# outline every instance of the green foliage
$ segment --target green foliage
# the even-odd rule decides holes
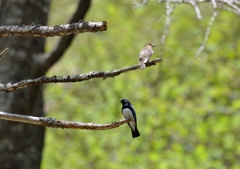
[[[66,130],[47,128],[42,169],[49,168],[136,168],[140,169],[151,168],[194,168],[198,169],[209,168],[239,168],[240,164],[239,128],[240,120],[239,114],[240,106],[239,76],[240,68],[239,55],[240,51],[239,16],[230,13],[222,10],[216,20],[205,48],[199,57],[193,57],[203,41],[208,22],[213,11],[205,6],[200,6],[204,16],[204,20],[197,20],[195,12],[190,5],[178,5],[173,14],[170,32],[162,52],[161,48],[161,38],[164,29],[165,15],[165,4],[152,3],[137,8],[129,1],[104,1],[94,0],[86,20],[102,21],[107,20],[109,29],[105,32],[79,34],[61,61],[54,66],[48,75],[68,75],[88,72],[93,70],[102,71],[120,68],[138,63],[138,55],[140,50],[146,42],[152,42],[157,44],[153,58],[162,57],[164,62],[153,67],[126,73],[117,77],[104,80],[99,79],[73,84],[58,84],[46,85],[45,95],[47,115],[58,119],[85,122],[108,123],[122,119],[120,99],[127,98],[131,101],[137,112],[139,130],[141,134],[140,138],[132,139],[129,127],[125,125],[115,129],[104,131]],[[74,9],[75,1],[60,3],[53,1],[53,6],[49,25],[60,24],[68,22],[62,18],[68,18]],[[49,39],[46,49],[51,51],[56,39]]]

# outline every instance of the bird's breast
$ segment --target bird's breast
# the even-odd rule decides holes
[[[128,108],[124,108],[122,111],[122,113],[125,119],[132,118],[133,118],[133,115],[130,109]]]

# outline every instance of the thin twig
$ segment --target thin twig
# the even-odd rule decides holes
[[[216,10],[217,6],[216,1],[214,0],[210,1],[212,2],[214,10]]]
[[[199,56],[200,54],[204,49],[208,40],[211,30],[213,23],[217,15],[217,11],[215,9],[213,13],[213,14],[210,20],[209,21],[207,31],[206,31],[204,39],[202,44],[198,50],[195,55],[195,58]]]
[[[218,3],[218,8],[221,8],[228,11],[236,14],[240,14],[239,12],[232,8],[228,6],[226,6],[226,5],[222,3]]]
[[[164,32],[161,38],[161,47],[160,51],[164,51],[163,50],[165,43],[167,37],[168,37],[171,21],[171,15],[173,11],[173,9],[170,5],[170,2],[167,1],[166,4],[166,19]]]
[[[194,8],[196,12],[197,16],[198,19],[202,19],[201,11],[200,10],[195,0],[191,1],[190,2],[190,3]]]
[[[0,53],[0,59],[1,61],[2,56],[6,54],[9,50],[10,49],[6,48]]]
[[[126,120],[126,119],[115,122],[114,122],[107,124],[98,124],[92,123],[74,122],[70,121],[56,120],[56,118],[46,117],[39,117],[23,115],[15,114],[8,113],[0,111],[0,119],[25,123],[43,126],[51,127],[55,128],[72,129],[76,129],[95,130],[103,130],[112,129],[124,124],[128,122],[134,120],[130,118]]]
[[[233,4],[233,2],[226,0],[225,3],[226,3],[234,9],[239,13],[240,13],[240,9],[237,5]]]
[[[126,72],[135,70],[140,68],[139,64],[136,64],[136,65],[110,71],[102,72],[93,71],[83,74],[74,75],[70,76],[59,76],[47,77],[45,76],[34,79],[23,80],[19,82],[13,84],[11,83],[1,84],[0,82],[0,91],[4,91],[8,92],[19,89],[42,84],[51,83],[59,83],[74,82],[78,82],[85,81],[96,78],[101,78],[105,79],[110,77],[114,77]],[[162,61],[162,59],[161,58],[157,58],[153,60],[146,64],[146,67],[149,67],[157,64],[157,63]]]
[[[186,3],[190,4],[189,3],[193,5],[197,14],[197,17],[200,18],[201,14],[199,8],[195,5],[194,4],[194,3],[198,3],[209,2],[209,0],[157,0],[158,3],[164,2],[175,3],[181,4]],[[234,12],[240,14],[240,7],[238,5],[240,4],[240,0],[215,0],[211,0],[213,4],[214,2],[215,4],[220,3],[225,4],[231,6],[232,9],[234,9]],[[222,7],[220,8],[224,8],[226,7]]]

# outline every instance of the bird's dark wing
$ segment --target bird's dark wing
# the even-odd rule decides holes
[[[129,108],[132,112],[133,113],[134,121],[137,122],[136,112],[135,111],[133,106],[131,105],[130,104]]]

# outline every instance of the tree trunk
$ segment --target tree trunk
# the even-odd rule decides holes
[[[29,169],[40,168],[44,138],[45,129],[43,127],[15,122],[0,120],[0,169],[7,169],[15,168],[22,169]],[[9,52],[0,60],[0,77],[1,83],[12,82],[16,82],[25,79],[32,78],[32,72],[36,63],[34,57],[38,56],[41,57],[39,54],[44,52],[45,39],[41,38],[9,37],[0,37],[0,51],[7,47],[9,48]],[[49,0],[32,1],[30,0],[21,1],[9,0],[1,1],[0,16],[1,17],[0,21],[2,25],[12,25],[20,23],[27,24],[35,23],[36,24],[46,25],[49,8]],[[9,93],[0,92],[0,109],[5,112],[36,116],[44,116],[43,105],[43,94],[41,86],[37,86],[19,90]]]

